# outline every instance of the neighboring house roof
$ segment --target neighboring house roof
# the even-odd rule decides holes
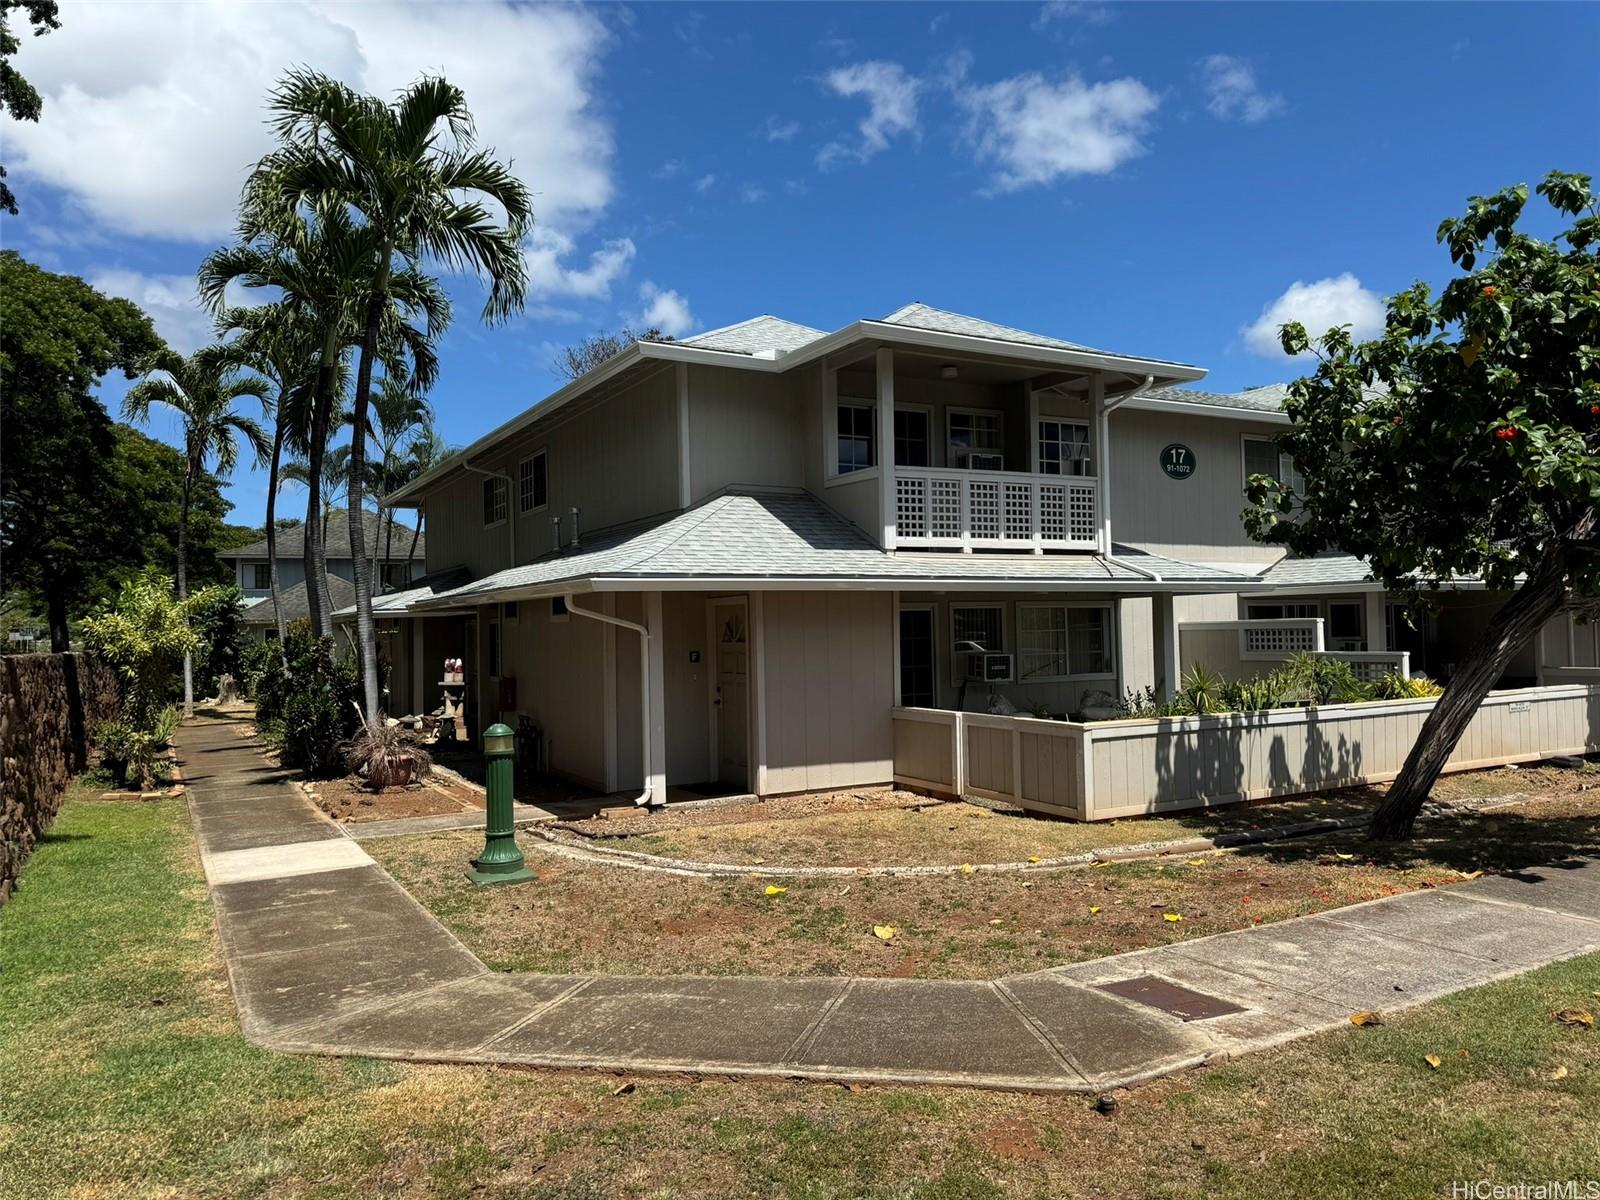
[[[1163,406],[1198,406],[1206,408],[1238,410],[1242,414],[1260,414],[1282,419],[1282,390],[1274,393],[1274,388],[1260,388],[1233,394],[1220,394],[1187,387],[1154,387],[1143,392],[1129,404],[1138,407]],[[1279,389],[1284,385],[1273,385]]]
[[[281,593],[281,599],[286,621],[308,618],[310,614],[306,583],[302,581]],[[328,596],[334,612],[353,605],[355,600],[355,589],[353,584],[337,576],[327,575],[326,579]],[[268,596],[244,608],[240,616],[247,625],[276,625],[272,597]]]
[[[931,552],[889,553],[878,548],[857,528],[807,494],[786,492],[722,494],[668,520],[591,540],[583,548],[505,570],[413,605],[422,610],[598,586],[618,590],[645,586],[648,582],[847,583],[869,586],[920,588],[952,584],[1028,590],[1162,590],[1162,586],[1132,567],[1098,555],[970,554]],[[1250,589],[1258,585],[1252,577],[1118,547],[1117,556],[1190,591]]]
[[[1277,587],[1303,587],[1336,586],[1373,582],[1371,570],[1363,560],[1347,554],[1308,558],[1284,558],[1261,575],[1262,580]]]
[[[825,336],[825,332],[769,315],[763,315],[680,340],[679,344],[715,350],[753,355],[792,351]]]
[[[324,544],[328,559],[350,560],[348,512],[337,510],[329,514],[325,523]],[[300,558],[304,552],[304,525],[279,530],[276,536],[277,555],[280,560]],[[363,522],[369,554],[383,552],[382,523],[376,513],[363,512]],[[390,550],[394,559],[404,561],[411,543],[412,527],[396,522]],[[267,554],[265,537],[248,545],[220,552],[217,557],[231,559],[265,558]],[[414,558],[420,560],[425,557],[426,533],[418,535]]]
[[[372,605],[374,616],[390,616],[405,612],[411,604],[463,587],[471,581],[471,573],[464,567],[455,567],[421,577],[406,589],[387,593],[373,597]],[[355,616],[355,609],[352,593],[352,603],[335,611],[335,617]]]

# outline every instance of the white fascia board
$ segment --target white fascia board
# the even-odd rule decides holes
[[[1128,410],[1138,410],[1259,422],[1267,424],[1286,425],[1291,423],[1288,415],[1282,412],[1180,402],[1154,397],[1135,397],[1128,400],[1118,407]]]

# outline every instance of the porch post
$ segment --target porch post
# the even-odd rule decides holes
[[[424,662],[424,640],[423,633],[424,617],[412,617],[411,624],[412,643],[410,656],[411,682],[411,713],[418,716],[424,712],[426,678],[427,668]]]
[[[1386,612],[1386,591],[1366,592],[1365,622],[1367,647],[1369,651],[1386,651],[1390,648],[1387,643]]]
[[[1097,537],[1102,555],[1112,554],[1110,507],[1110,453],[1109,420],[1105,407],[1104,380],[1097,373],[1089,379],[1089,400],[1093,415],[1095,443],[1098,511],[1098,524]]]
[[[1159,597],[1160,621],[1163,636],[1162,673],[1160,692],[1163,700],[1170,701],[1175,695],[1181,679],[1181,650],[1175,594],[1168,591]]]
[[[894,550],[896,543],[896,495],[894,475],[894,390],[893,375],[894,353],[890,347],[880,347],[876,353],[877,437],[882,545],[885,550]]]
[[[650,724],[649,769],[646,781],[652,805],[665,804],[667,795],[664,664],[664,618],[662,594],[658,591],[645,592],[645,622],[649,634],[646,667],[648,679]]]

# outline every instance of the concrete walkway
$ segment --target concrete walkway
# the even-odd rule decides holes
[[[1588,859],[1383,900],[1310,917],[1001,980],[965,982],[886,979],[548,976],[491,972],[223,720],[201,719],[182,727],[178,743],[196,831],[244,1032],[252,1042],[281,1051],[603,1070],[972,1085],[1045,1091],[1102,1091],[1344,1025],[1356,1009],[1394,1010],[1600,948],[1600,860]]]

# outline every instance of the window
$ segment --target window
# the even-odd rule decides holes
[[[936,696],[934,628],[934,614],[931,608],[903,608],[900,612],[899,636],[900,650],[901,704],[908,707],[933,707]]]
[[[953,467],[976,469],[1003,469],[1003,439],[1001,414],[997,412],[948,409],[948,464]]]
[[[483,482],[483,525],[487,527],[503,522],[507,516],[507,489],[505,480],[498,478],[486,478]]]
[[[837,470],[839,475],[870,468],[875,464],[873,430],[875,413],[871,406],[841,403],[837,404]]]
[[[409,583],[410,573],[410,564],[405,562],[390,562],[381,565],[381,586],[386,589],[395,589],[402,588]]]
[[[894,415],[895,466],[925,467],[930,465],[929,411],[921,408],[896,408]]]
[[[264,563],[253,564],[253,589],[258,590],[266,590],[271,588],[271,579],[270,564]]]
[[[565,596],[555,596],[550,599],[550,621],[555,622],[566,622],[570,620],[568,603]]]
[[[1314,603],[1280,603],[1264,604],[1252,603],[1247,606],[1247,620],[1271,620],[1321,617],[1319,604]]]
[[[1018,605],[1018,682],[1037,682],[1072,677],[1114,675],[1114,657],[1111,641],[1111,609],[1105,606],[1065,605]]]
[[[547,453],[543,449],[521,462],[519,469],[519,512],[527,513],[543,509],[548,504],[548,476]]]
[[[1303,475],[1295,466],[1290,456],[1280,452],[1275,439],[1261,436],[1245,435],[1243,439],[1244,481],[1247,486],[1250,477],[1254,475],[1266,475],[1284,484],[1297,493],[1304,493]]]
[[[1040,421],[1038,430],[1039,448],[1039,471],[1043,474],[1084,476],[1090,474],[1089,443],[1089,427],[1083,423],[1046,419]]]
[[[999,605],[951,605],[951,615],[953,679],[963,679],[967,676],[970,654],[975,652],[972,647],[988,653],[1003,653],[1006,649],[1004,633],[1004,608]]]

